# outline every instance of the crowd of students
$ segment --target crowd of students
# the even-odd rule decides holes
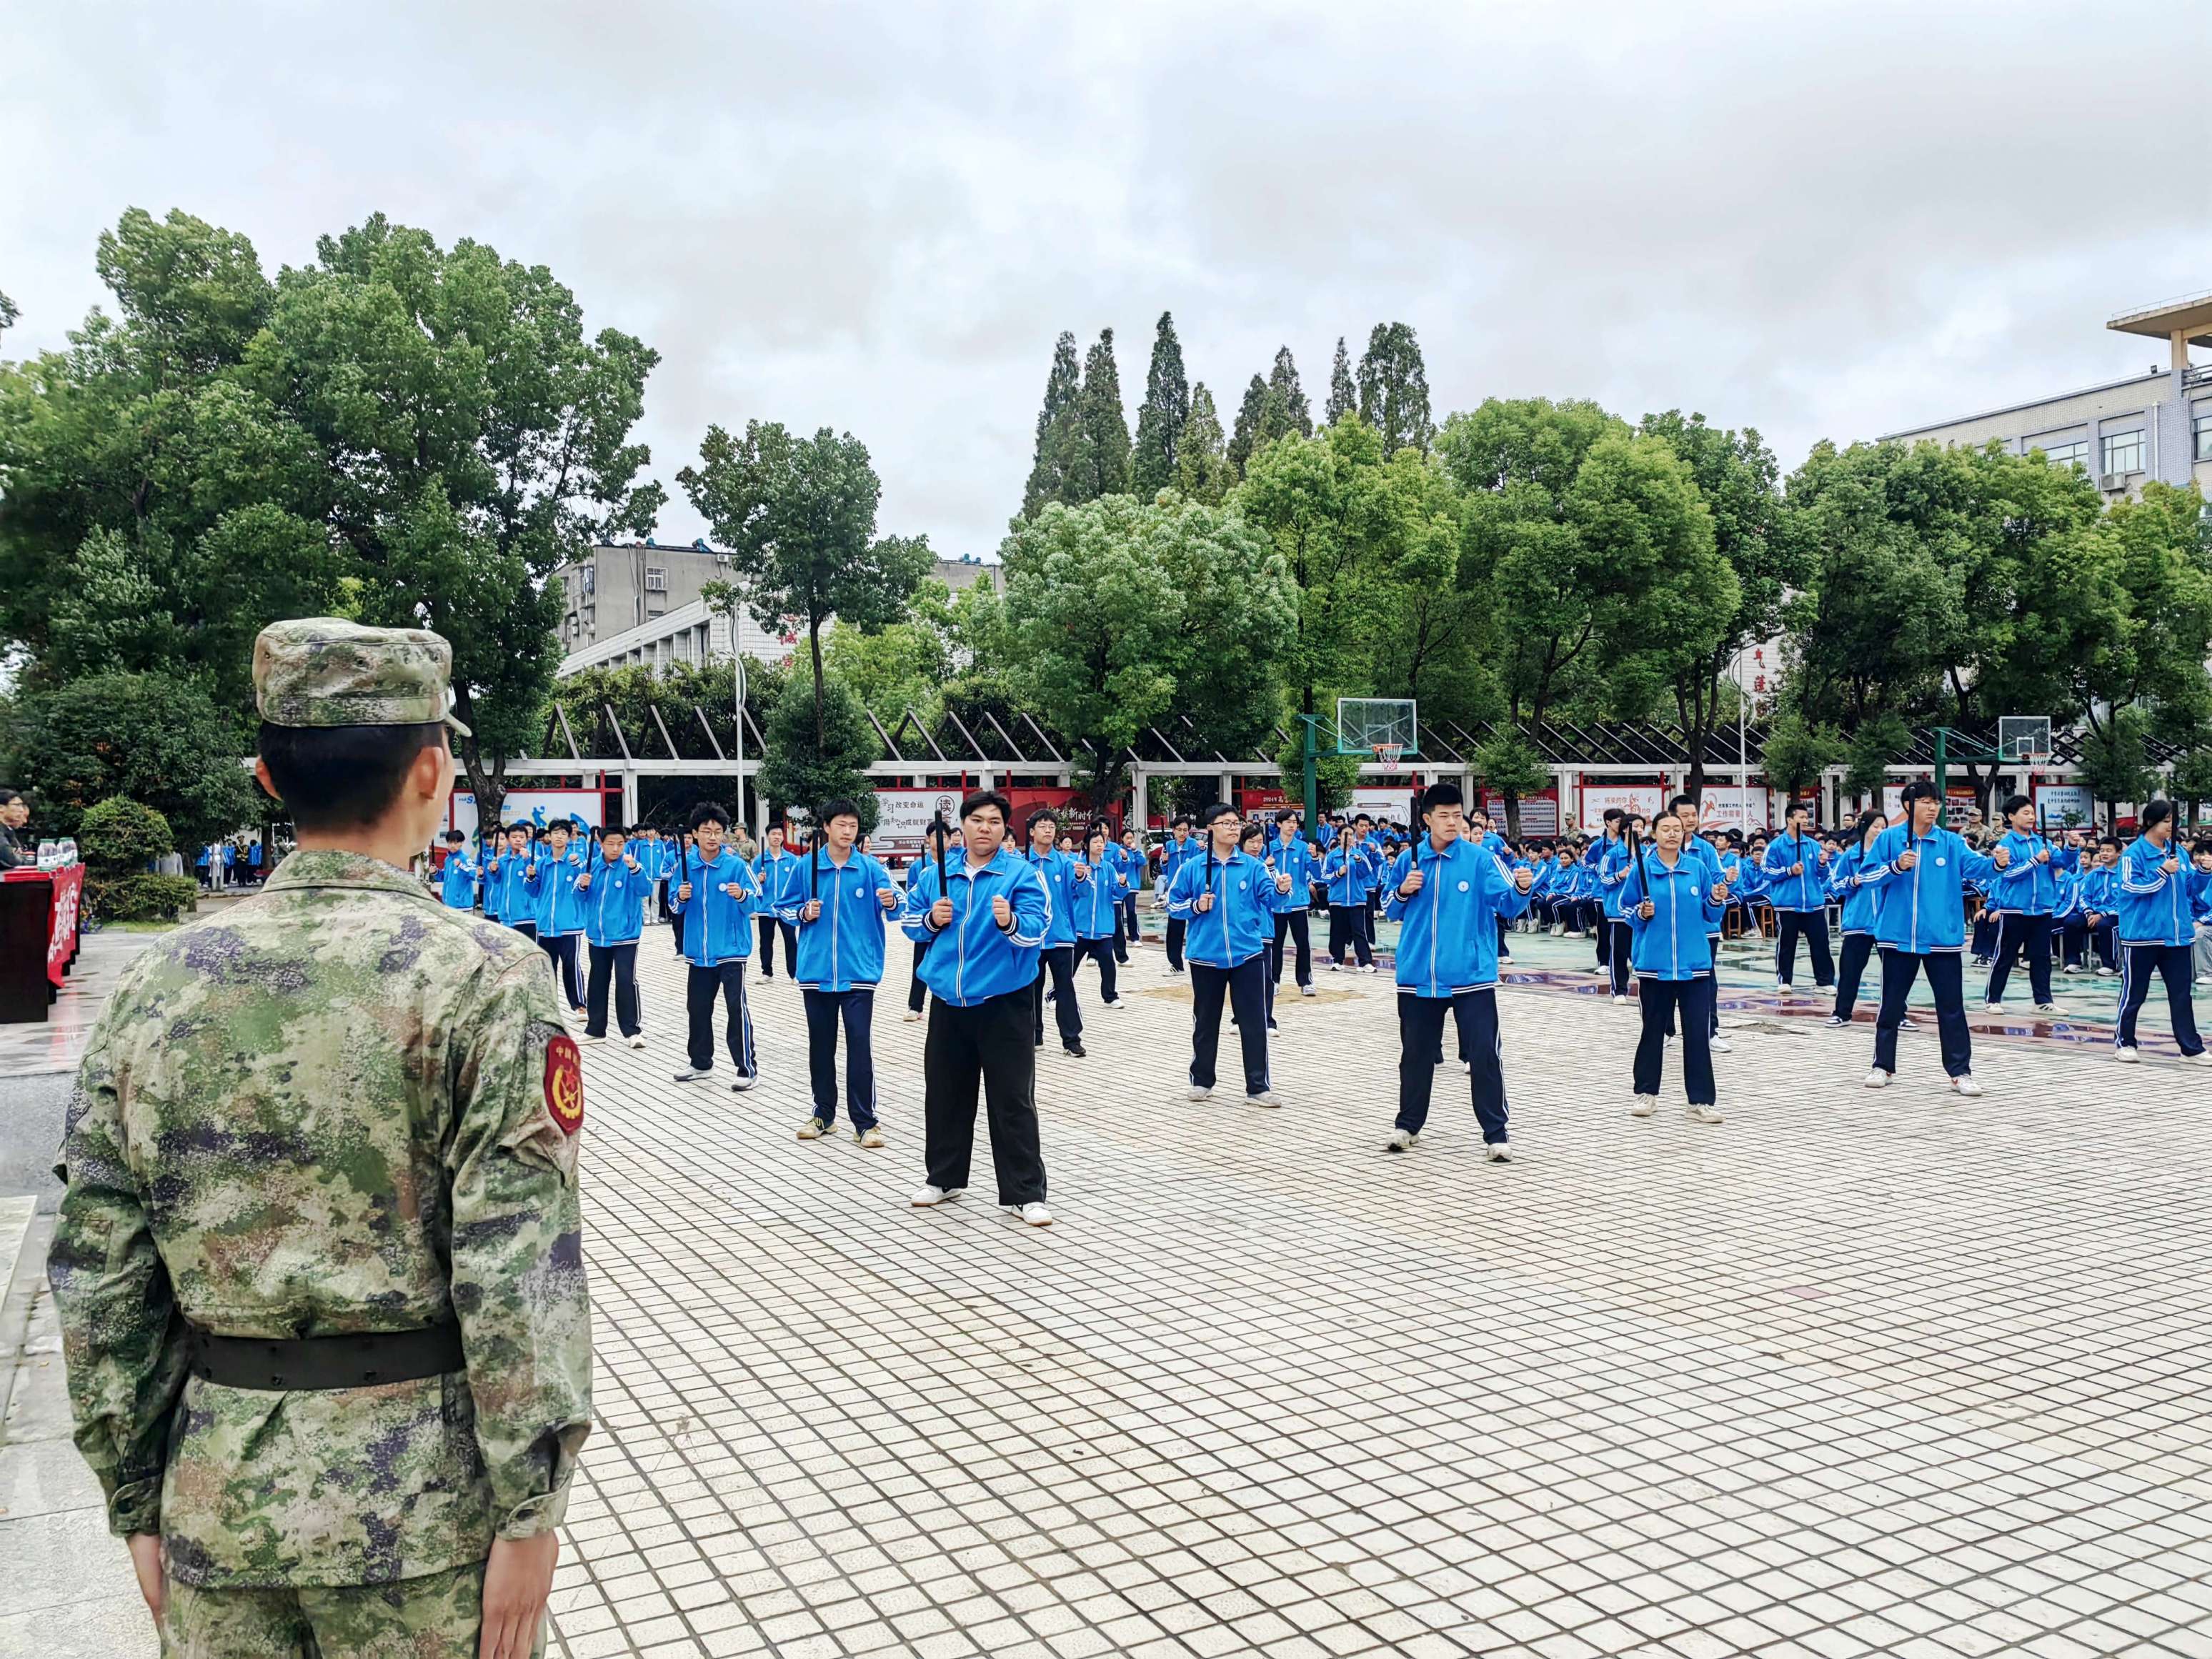
[[[719,805],[697,805],[681,834],[513,823],[473,854],[456,830],[432,879],[445,900],[535,937],[586,1042],[646,1043],[635,955],[648,921],[664,921],[687,969],[685,1083],[715,1079],[717,1011],[736,1092],[754,1088],[760,1067],[745,985],[749,963],[772,982],[778,949],[805,1001],[812,1108],[799,1138],[822,1139],[844,1118],[859,1146],[881,1148],[872,1053],[873,1002],[893,926],[911,941],[914,967],[905,1018],[930,1020],[925,1042],[925,1181],[912,1202],[933,1207],[967,1188],[979,1099],[990,1121],[1000,1204],[1034,1225],[1051,1223],[1035,1103],[1035,1057],[1051,1028],[1067,1056],[1086,1058],[1082,969],[1095,970],[1099,1007],[1121,1008],[1117,973],[1138,939],[1137,893],[1149,884],[1164,915],[1167,973],[1189,977],[1194,1007],[1188,1097],[1215,1095],[1222,1015],[1236,1027],[1243,1098],[1260,1109],[1282,1106],[1268,1056],[1285,963],[1300,995],[1314,995],[1310,914],[1326,907],[1325,970],[1375,973],[1377,917],[1395,922],[1400,1100],[1386,1150],[1409,1152],[1425,1131],[1449,1024],[1489,1161],[1513,1161],[1496,987],[1516,929],[1587,937],[1612,1000],[1639,1004],[1641,1032],[1629,1066],[1631,1115],[1656,1113],[1667,1052],[1679,1042],[1686,1116],[1700,1125],[1723,1122],[1714,1056],[1731,1052],[1718,1027],[1716,968],[1729,930],[1772,933],[1777,991],[1795,996],[1801,942],[1831,1026],[1849,1025],[1869,967],[1879,965],[1879,1007],[1868,1087],[1889,1085],[1912,987],[1924,976],[1935,1001],[1942,1066],[1954,1092],[1975,1096],[1966,965],[1986,969],[1981,1004],[1994,1012],[2023,961],[2038,1011],[2053,1015],[2052,973],[2118,974],[2118,1059],[2138,1060],[2137,1021],[2154,986],[2164,985],[2175,1042],[2187,1059],[2203,1058],[2190,998],[2212,926],[2212,838],[2183,854],[2166,803],[2145,807],[2133,842],[2075,831],[2045,836],[2024,798],[2006,802],[2002,830],[1978,847],[1938,822],[1944,804],[1929,783],[1907,785],[1897,821],[1870,811],[1843,834],[1816,830],[1799,807],[1778,835],[1704,834],[1692,798],[1679,795],[1655,819],[1610,810],[1601,834],[1510,842],[1449,783],[1420,794],[1418,827],[1331,814],[1309,840],[1295,808],[1250,823],[1226,803],[1176,818],[1159,845],[1041,808],[1017,823],[1004,795],[978,791],[920,858],[897,872],[870,853],[855,804],[833,801],[803,849],[776,828],[756,848]]]

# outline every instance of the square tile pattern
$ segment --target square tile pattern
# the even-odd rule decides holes
[[[1893,1088],[1863,1091],[1872,1033],[1752,1018],[1719,1062],[1724,1125],[1685,1121],[1676,1068],[1659,1117],[1626,1116],[1636,1010],[1540,985],[1499,994],[1517,1164],[1486,1165],[1458,1069],[1437,1071],[1431,1127],[1411,1155],[1387,1156],[1399,1055],[1389,978],[1323,974],[1314,1000],[1284,987],[1273,1068],[1284,1109],[1184,1099],[1190,1007],[1156,944],[1137,949],[1115,1011],[1080,976],[1087,1060],[1040,1051],[1038,1094],[1056,1226],[1030,1230],[994,1207],[988,1182],[933,1212],[905,1205],[921,1178],[922,1025],[902,1023],[908,951],[896,940],[874,1035],[886,1150],[795,1139],[810,1107],[800,993],[748,975],[763,1078],[753,1093],[670,1080],[682,1059],[683,971],[658,927],[641,948],[648,1048],[587,1046],[586,1179],[601,1423],[585,1453],[554,1599],[556,1653],[842,1656],[1545,1655],[2212,1656],[2212,1467],[2203,1399],[2212,1287],[2203,1127],[2211,1073],[2039,1043],[1983,1044],[1980,1101],[1946,1092],[1930,1034],[1908,1035]]]

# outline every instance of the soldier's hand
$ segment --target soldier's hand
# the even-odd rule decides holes
[[[134,1534],[127,1540],[138,1586],[150,1613],[158,1623],[164,1611],[165,1590],[160,1536],[156,1534]]]
[[[950,925],[953,919],[954,908],[950,898],[941,897],[933,903],[929,914],[930,923],[933,928],[941,929]]]
[[[477,1659],[526,1659],[532,1652],[550,1590],[557,1554],[557,1533],[550,1529],[529,1539],[495,1539],[492,1544],[482,1590],[482,1623]]]
[[[1004,896],[994,896],[992,902],[992,909],[994,921],[1002,929],[1010,926],[1013,919],[1013,913],[1008,901]]]
[[[802,908],[802,920],[811,922],[818,919],[821,914],[821,904],[818,899],[809,901]]]

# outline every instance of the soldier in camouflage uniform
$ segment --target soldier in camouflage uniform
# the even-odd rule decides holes
[[[435,635],[319,619],[273,624],[254,647],[263,784],[287,801],[301,840],[258,896],[155,942],[127,970],[92,1036],[70,1108],[58,1172],[68,1184],[48,1267],[64,1332],[77,1443],[105,1487],[112,1530],[127,1538],[167,1655],[464,1656],[514,1659],[538,1650],[568,1486],[589,1425],[591,1359],[577,1176],[582,1074],[541,951],[510,929],[442,907],[403,866],[442,816],[452,781],[447,643]]]

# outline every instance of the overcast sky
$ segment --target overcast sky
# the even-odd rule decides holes
[[[994,550],[1020,495],[1054,337],[1114,327],[1133,426],[1157,316],[1174,312],[1189,368],[1224,404],[1287,342],[1318,408],[1335,339],[1398,319],[1419,331],[1438,417],[1493,395],[1590,396],[1627,415],[1678,405],[1765,432],[1788,468],[1817,437],[1863,437],[2162,366],[2163,346],[2103,328],[2112,312],[2212,286],[2212,125],[2203,91],[2212,5],[1867,3],[1260,4],[1172,0],[1017,5],[436,0],[432,3],[23,4],[0,23],[0,284],[24,313],[8,356],[58,344],[100,293],[93,242],[125,207],[181,208],[250,236],[270,271],[374,210],[550,269],[578,294],[589,327],[620,326],[660,350],[642,432],[673,495],[660,536],[687,540],[702,528],[672,482],[709,422],[832,425],[864,439],[884,481],[883,529],[925,532],[947,554]]]

